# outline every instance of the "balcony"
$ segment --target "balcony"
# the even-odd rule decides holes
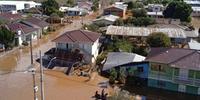
[[[173,77],[174,81],[174,82],[184,84],[193,84],[194,79],[192,78],[187,78],[179,76],[175,76]]]
[[[190,78],[185,78],[178,76],[174,76],[174,82],[180,83],[183,84],[196,86],[200,87],[200,79]]]
[[[150,72],[148,77],[153,79],[167,81],[171,81],[172,79],[172,75],[169,75],[165,73],[161,72],[152,71]]]
[[[165,73],[152,71],[149,73],[148,79],[149,78],[157,80],[161,80],[165,81],[174,82],[180,84],[191,85],[200,87],[200,79],[191,78],[187,78],[179,76],[175,76],[169,75]]]

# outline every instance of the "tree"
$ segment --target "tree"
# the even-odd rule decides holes
[[[133,48],[133,45],[128,41],[124,39],[122,40],[117,40],[115,44],[115,47],[118,48],[119,51],[127,52],[131,52]]]
[[[142,8],[143,9],[134,9],[132,10],[133,16],[133,17],[137,17],[135,18],[140,17],[146,17],[147,15],[147,11],[146,10]]]
[[[120,81],[118,82],[123,84],[127,81],[126,80],[125,68],[120,68],[118,81]]]
[[[99,32],[99,28],[100,28],[98,25],[94,24],[84,24],[82,28],[88,30],[95,32]]]
[[[155,24],[155,20],[153,18],[149,17],[140,17],[133,19],[132,23],[136,26],[146,26],[150,25]]]
[[[48,15],[49,16],[53,13],[59,13],[60,12],[59,9],[59,4],[54,0],[48,0],[43,2],[42,3],[42,8],[44,12],[44,14]]]
[[[115,68],[112,68],[110,72],[109,81],[111,84],[114,84],[117,77],[117,73]]]
[[[116,20],[113,24],[114,25],[119,26],[123,26],[124,24],[124,22],[122,18],[120,18]]]
[[[138,2],[128,1],[130,2],[127,2],[128,7],[126,8],[130,9],[139,8],[144,8],[144,5],[142,3]]]
[[[170,3],[169,4],[165,10],[164,10],[163,14],[165,18],[177,18],[181,20],[182,21],[190,22],[191,21],[190,16],[192,12],[192,10],[191,6],[182,1],[174,1]]]
[[[93,4],[93,5],[91,9],[96,12],[98,10],[99,6],[99,1],[97,0],[92,0]]]
[[[5,49],[12,48],[14,44],[14,42],[15,34],[6,28],[4,27],[3,26],[0,30],[0,43],[4,44],[5,48]]]
[[[171,41],[169,37],[165,34],[161,32],[157,32],[150,34],[147,39],[147,43],[151,46],[149,47],[169,47],[171,45]]]
[[[73,7],[75,5],[75,1],[73,0],[67,0],[66,5],[66,6],[71,7]]]

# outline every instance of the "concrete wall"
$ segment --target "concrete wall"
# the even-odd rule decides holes
[[[89,61],[95,62],[96,59],[98,55],[99,49],[99,44],[100,46],[99,41],[100,40],[96,40],[93,44],[91,43],[56,43],[56,47],[60,49],[68,50],[81,49],[86,55],[90,55],[88,56],[85,57],[91,60]],[[93,56],[95,58],[92,58],[92,54]]]

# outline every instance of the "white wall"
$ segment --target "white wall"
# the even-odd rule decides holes
[[[97,58],[99,50],[99,40],[96,40],[93,44],[89,43],[68,43],[68,49],[73,50],[77,48],[82,50],[82,51],[86,53],[86,55],[90,55],[90,57],[92,57],[93,54],[94,58],[91,58],[90,58],[94,64],[96,58]],[[67,50],[67,48],[66,43],[56,43],[56,46],[57,48]],[[85,57],[88,58],[89,58],[89,56]]]
[[[96,62],[95,61],[97,57],[99,52],[99,48],[100,44],[99,43],[99,39],[97,39],[92,46],[92,55],[94,55],[94,58],[92,58],[92,62]]]
[[[11,1],[3,0],[5,1],[0,1],[0,5],[15,5],[16,6],[16,10],[21,10],[25,9],[24,3],[25,4],[27,4],[31,7],[29,8],[35,7],[40,5],[42,4],[31,1]]]

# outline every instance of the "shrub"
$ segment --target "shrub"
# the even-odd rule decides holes
[[[120,68],[118,81],[120,82],[118,83],[124,84],[126,81],[125,69],[124,68]]]
[[[150,34],[147,39],[147,43],[151,46],[149,47],[169,47],[171,45],[171,41],[169,37],[165,34],[161,32],[157,32]]]
[[[114,84],[117,77],[117,73],[115,68],[112,68],[110,71],[109,82],[110,84]]]

